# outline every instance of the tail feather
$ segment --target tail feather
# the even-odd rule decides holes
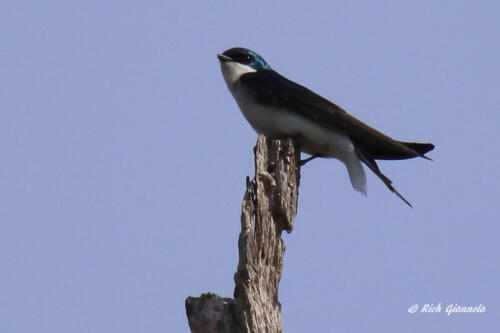
[[[401,143],[417,152],[422,155],[434,149],[435,146],[433,144],[429,143],[425,143],[405,142],[399,142]]]
[[[424,154],[434,149],[434,145],[430,143],[425,143],[407,142],[392,140],[393,141],[387,142],[382,146],[359,145],[363,151],[370,152],[370,154],[365,155],[373,159],[394,160],[408,159],[417,157],[421,157],[431,160]]]
[[[413,208],[413,207],[410,202],[399,193],[392,185],[392,181],[387,177],[383,174],[381,172],[378,166],[373,158],[366,157],[361,150],[357,150],[357,153],[360,159],[364,163],[383,181],[385,185],[401,199],[409,206]]]

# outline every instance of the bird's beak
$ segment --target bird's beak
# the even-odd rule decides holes
[[[217,54],[217,58],[222,62],[229,61],[233,60],[231,58],[222,54]]]

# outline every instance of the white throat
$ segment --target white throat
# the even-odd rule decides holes
[[[232,61],[221,61],[221,70],[224,78],[229,89],[232,91],[234,85],[239,79],[243,74],[256,72],[255,69],[247,65],[242,64]]]

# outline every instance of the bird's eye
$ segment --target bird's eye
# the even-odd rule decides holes
[[[250,54],[241,54],[237,57],[237,61],[244,64],[248,64],[252,62],[254,59],[254,57]]]

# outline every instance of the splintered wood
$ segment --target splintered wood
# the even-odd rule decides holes
[[[253,180],[247,179],[247,187],[242,204],[241,231],[238,242],[239,254],[239,262],[235,278],[234,300],[221,298],[212,294],[206,294],[199,298],[187,298],[186,307],[191,332],[200,332],[202,327],[204,332],[282,332],[281,305],[278,299],[278,288],[282,272],[285,245],[281,235],[283,230],[292,231],[297,209],[300,174],[300,151],[292,139],[268,140],[261,134],[254,149],[255,157],[255,176]],[[203,297],[207,300],[205,308],[200,303]],[[210,319],[214,313],[217,317]]]

